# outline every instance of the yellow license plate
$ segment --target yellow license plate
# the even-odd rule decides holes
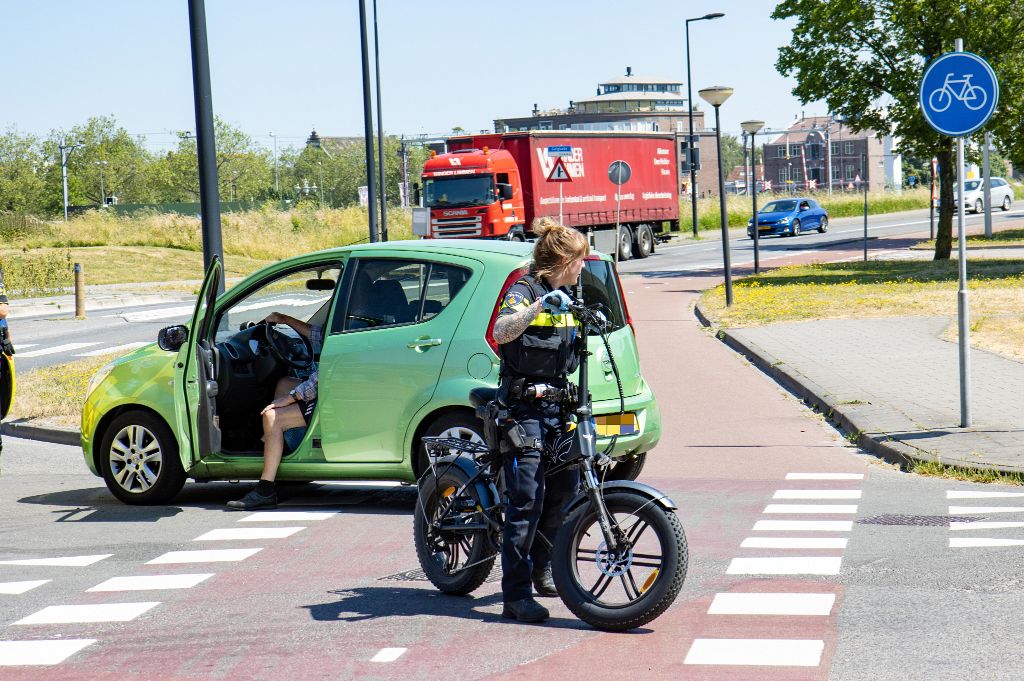
[[[639,427],[637,418],[635,413],[629,412],[630,413],[618,414],[599,415],[595,416],[595,426],[599,437],[609,437],[615,435],[623,436],[628,435],[634,435],[639,433]]]

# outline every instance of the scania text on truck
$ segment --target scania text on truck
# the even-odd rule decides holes
[[[532,237],[529,229],[535,218],[549,216],[589,234],[596,249],[612,254],[616,246],[616,220],[620,224],[618,248],[619,260],[650,255],[657,236],[679,228],[679,182],[675,134],[669,133],[530,131],[449,137],[446,152],[429,158],[422,169],[424,209],[414,222],[414,232],[427,238],[490,238],[522,241]],[[625,161],[631,169],[630,179],[619,187],[609,177],[609,166],[615,161]],[[561,183],[548,180],[556,163],[561,161],[569,179]]]

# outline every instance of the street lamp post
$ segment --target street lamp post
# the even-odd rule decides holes
[[[67,164],[71,152],[84,144],[82,140],[70,145],[66,143],[66,138],[62,138],[58,146],[60,154],[60,158],[62,174],[64,214],[65,222],[68,222],[68,207],[69,205],[68,188]]]
[[[750,164],[751,178],[750,185],[752,189],[751,193],[752,199],[752,236],[754,244],[754,272],[759,274],[759,232],[758,223],[757,200],[756,157],[756,150],[755,141],[756,133],[764,127],[764,121],[758,120],[749,120],[741,123],[741,127],[750,138],[750,144],[751,160]]]
[[[693,147],[695,137],[693,117],[692,82],[690,64],[689,35],[689,23],[694,21],[711,20],[723,17],[725,13],[715,12],[699,17],[685,20],[685,33],[687,74],[688,138],[687,150],[690,175],[690,187],[692,214],[692,231],[695,238],[698,234],[697,211],[697,200],[695,190],[696,184]]]
[[[698,94],[715,108],[715,130],[719,186],[720,214],[722,234],[724,275],[725,279],[726,303],[730,307],[733,301],[727,217],[724,176],[721,151],[720,106],[734,93],[732,88],[720,86],[701,89]]]

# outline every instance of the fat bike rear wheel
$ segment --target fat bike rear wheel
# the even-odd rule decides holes
[[[484,522],[481,502],[474,486],[465,487],[468,478],[462,470],[454,466],[447,469],[441,464],[437,473],[428,470],[420,480],[418,501],[414,516],[414,542],[419,563],[429,581],[442,592],[455,595],[465,595],[475,590],[487,579],[495,561],[496,548],[488,530],[460,530],[460,526],[478,525]]]
[[[568,518],[558,534],[552,554],[554,579],[561,599],[576,616],[598,629],[609,631],[624,631],[640,627],[662,614],[674,601],[685,579],[688,561],[688,550],[683,526],[677,516],[646,496],[628,491],[615,491],[604,496],[612,525],[617,525],[626,541],[615,551],[608,550],[594,507],[589,502],[576,509]]]

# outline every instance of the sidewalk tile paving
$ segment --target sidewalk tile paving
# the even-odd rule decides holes
[[[844,319],[774,324],[762,327],[725,330],[724,340],[809,403],[832,415],[847,431],[860,434],[858,443],[892,460],[911,459],[1024,472],[1024,364],[981,350],[971,350],[972,398],[972,428],[960,429],[960,388],[957,344],[939,338],[952,320],[944,317],[900,317],[894,318]]]

